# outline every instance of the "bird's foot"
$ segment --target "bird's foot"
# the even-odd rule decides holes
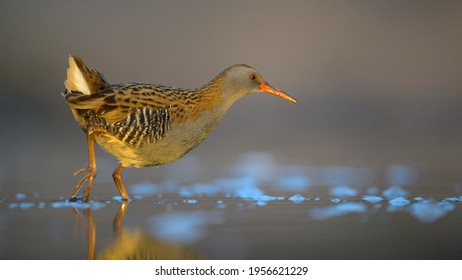
[[[70,196],[68,199],[69,202],[82,202],[83,197],[81,196],[73,195],[75,196]]]
[[[94,176],[96,176],[96,166],[89,166],[84,168],[83,168],[76,171],[75,171],[73,175],[75,176],[84,172],[89,172],[85,175],[87,176],[90,173],[94,173]]]
[[[123,166],[121,163],[118,168],[114,171],[112,176],[118,190],[121,195],[121,200],[124,201],[129,201],[130,199],[130,198],[127,192],[123,183],[122,176],[122,172]]]
[[[74,173],[74,176],[80,174],[84,172],[87,172],[84,176],[79,182],[74,189],[68,200],[72,202],[81,200],[83,202],[88,202],[90,198],[90,192],[93,185],[94,178],[96,177],[97,173],[96,166],[91,165],[87,167],[79,170]],[[77,194],[84,186],[84,191],[83,196],[77,196]]]

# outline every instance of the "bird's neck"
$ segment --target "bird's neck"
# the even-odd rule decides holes
[[[227,85],[223,73],[221,73],[211,81],[205,85],[201,87],[199,91],[203,93],[204,97],[204,102],[208,103],[210,107],[212,107],[218,113],[224,114],[230,107],[241,95]]]

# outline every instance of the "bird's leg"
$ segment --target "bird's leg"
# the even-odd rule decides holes
[[[122,222],[126,212],[129,202],[125,201],[120,205],[120,206],[118,211],[115,217],[114,216],[113,227],[115,232],[120,235],[122,233],[123,229]]]
[[[94,143],[93,134],[95,131],[95,129],[91,127],[87,130],[88,154],[89,162],[88,167],[79,170],[74,173],[75,176],[83,172],[86,172],[85,176],[81,179],[74,189],[72,193],[69,198],[71,200],[76,200],[76,195],[80,190],[85,182],[86,182],[83,196],[82,201],[85,202],[89,201],[91,188],[92,188],[94,179],[96,177],[97,171],[95,155],[94,148]]]
[[[122,179],[122,173],[123,167],[122,162],[113,173],[112,177],[122,197],[122,200],[129,200],[129,196],[124,186]]]
[[[87,219],[88,227],[88,246],[87,259],[89,260],[93,260],[94,258],[95,247],[96,237],[96,228],[91,210],[91,209],[88,208],[83,211],[85,211],[85,215]]]

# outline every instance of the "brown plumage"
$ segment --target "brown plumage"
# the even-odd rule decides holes
[[[93,140],[97,142],[101,147],[119,159],[120,164],[113,174],[114,181],[124,199],[130,199],[122,181],[122,168],[129,166],[140,167],[167,164],[180,158],[204,140],[228,109],[238,98],[254,92],[266,92],[296,103],[295,99],[268,84],[256,70],[249,66],[242,64],[229,67],[204,86],[194,89],[183,89],[152,84],[130,83],[110,85],[97,70],[88,68],[78,56],[70,56],[66,82],[66,90],[63,94],[77,122],[87,135],[89,160],[89,166],[75,173],[87,172],[71,194],[70,199],[76,199],[76,195],[86,182],[82,201],[88,201],[96,172],[96,165]]]

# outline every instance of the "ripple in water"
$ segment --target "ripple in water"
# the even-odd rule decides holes
[[[351,213],[363,213],[367,211],[367,206],[361,203],[353,202],[346,202],[348,203],[343,203],[332,206],[314,209],[310,213],[311,217],[316,220],[322,220],[326,219],[340,216],[345,215]]]

